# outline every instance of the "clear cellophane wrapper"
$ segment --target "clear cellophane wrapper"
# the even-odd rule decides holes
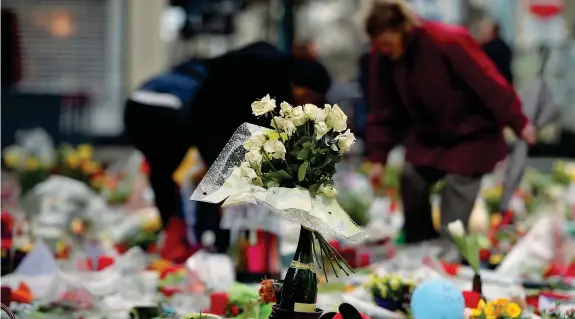
[[[244,141],[254,134],[260,132],[264,132],[269,129],[247,123],[243,123],[235,132],[192,195],[190,199],[204,202],[219,203],[223,201],[223,206],[228,206],[246,203],[256,203],[265,207],[285,218],[328,237],[335,236],[345,239],[351,242],[359,242],[367,236],[351,219],[335,199],[319,195],[313,198],[307,190],[302,188],[287,188],[279,187],[267,189],[253,185],[241,179],[238,168],[244,159],[246,151],[243,146]]]
[[[502,275],[512,278],[525,277],[530,277],[533,272],[540,274],[542,269],[546,268],[553,263],[563,263],[557,257],[561,256],[563,253],[559,247],[563,247],[563,237],[564,231],[560,214],[550,212],[541,214],[532,224],[529,232],[515,244],[513,248],[507,255],[500,266],[497,268],[496,273]],[[536,280],[541,278],[531,278]]]

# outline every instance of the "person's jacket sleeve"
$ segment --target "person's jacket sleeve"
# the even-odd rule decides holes
[[[465,83],[478,97],[482,101],[484,105],[492,111],[496,120],[501,127],[510,126],[519,137],[528,121],[521,109],[521,101],[513,88],[498,70],[476,41],[466,32],[462,32],[456,35],[452,36],[444,46],[444,52],[451,67],[457,78]]]
[[[367,70],[367,81],[363,81],[363,89],[368,105],[368,112],[365,131],[367,146],[368,158],[371,162],[386,163],[389,152],[401,141],[406,124],[406,117],[405,115],[392,97],[390,77],[382,76],[382,57],[376,54],[370,54],[364,63]]]

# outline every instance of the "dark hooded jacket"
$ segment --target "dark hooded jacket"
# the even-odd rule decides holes
[[[195,143],[201,150],[202,155],[208,163],[212,163],[234,132],[242,123],[247,122],[260,125],[269,126],[271,119],[264,117],[258,119],[253,115],[250,107],[252,102],[269,94],[278,104],[283,101],[293,104],[292,83],[305,85],[323,94],[329,89],[331,81],[327,71],[316,61],[302,61],[294,62],[289,55],[282,52],[272,45],[265,42],[258,42],[246,47],[206,61],[206,76],[195,100],[185,119]]]

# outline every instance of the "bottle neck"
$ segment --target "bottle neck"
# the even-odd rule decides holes
[[[475,274],[473,278],[472,287],[473,292],[475,292],[481,295],[482,295],[482,282],[481,278],[479,274]]]
[[[302,226],[300,230],[300,234],[296,251],[293,260],[296,260],[302,263],[310,264],[313,263],[312,253],[313,247],[313,235],[312,231]]]

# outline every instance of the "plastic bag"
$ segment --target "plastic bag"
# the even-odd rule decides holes
[[[205,285],[210,291],[227,291],[235,282],[235,269],[231,259],[226,255],[206,252],[205,250],[200,250],[190,257],[185,264],[190,278],[195,278]]]
[[[53,140],[46,131],[40,128],[18,131],[15,138],[16,144],[22,147],[26,152],[28,156],[33,156],[38,159],[43,163],[53,163],[56,158],[56,152]]]
[[[54,175],[36,186],[27,194],[22,202],[22,207],[30,221],[31,228],[36,237],[44,239],[50,247],[54,247],[57,241],[65,237],[77,239],[76,235],[95,236],[100,234],[102,230],[106,229],[105,221],[108,208],[104,200],[83,183],[66,177]],[[83,229],[78,230],[78,234],[74,234],[72,226],[73,220],[81,220]]]

